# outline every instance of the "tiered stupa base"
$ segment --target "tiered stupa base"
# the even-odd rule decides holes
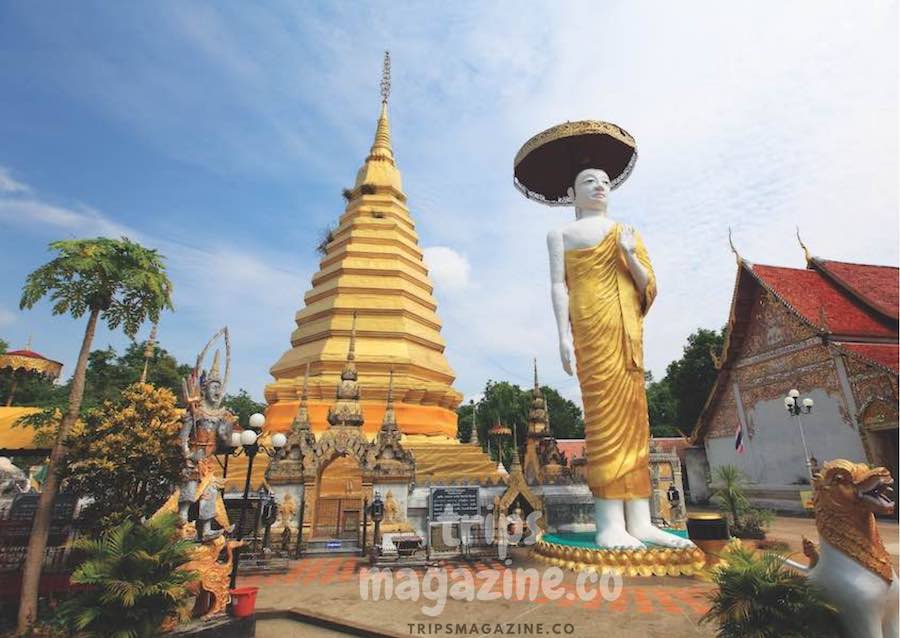
[[[599,547],[594,542],[594,532],[543,534],[532,550],[532,555],[546,563],[572,571],[587,571],[615,573],[624,576],[694,576],[703,573],[707,557],[700,548],[675,549],[652,545],[641,549],[628,550]],[[685,537],[686,533],[680,530],[666,529],[671,533]]]

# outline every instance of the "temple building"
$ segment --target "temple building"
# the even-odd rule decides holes
[[[809,489],[806,459],[797,419],[786,411],[785,399],[791,389],[799,390],[798,401],[812,399],[812,412],[800,414],[810,457],[820,464],[836,458],[888,467],[897,479],[898,427],[898,267],[840,262],[811,256],[804,246],[806,269],[754,264],[738,256],[737,274],[723,351],[715,359],[719,374],[692,434],[686,462],[693,501],[702,501],[710,495],[705,485],[720,465],[736,465],[754,483],[749,496],[759,504],[786,510],[801,508],[800,491]]]

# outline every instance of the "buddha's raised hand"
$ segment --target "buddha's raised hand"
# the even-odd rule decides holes
[[[618,243],[620,248],[626,253],[635,253],[637,245],[636,232],[633,226],[629,225],[624,225],[620,231],[618,237]]]

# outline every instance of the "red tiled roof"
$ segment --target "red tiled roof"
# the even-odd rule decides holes
[[[761,265],[753,265],[752,272],[781,299],[788,304],[807,322],[832,334],[862,337],[897,337],[897,330],[888,325],[887,320],[881,319],[871,310],[848,294],[819,271]]]
[[[900,371],[900,366],[898,366],[898,360],[900,360],[900,344],[849,343],[843,342],[835,342],[836,345],[861,357],[879,364],[896,372]]]
[[[585,455],[585,439],[557,439],[557,444],[559,449],[566,457],[570,464],[575,459]]]
[[[900,305],[900,269],[895,267],[849,263],[815,258],[810,265],[819,269],[837,283],[859,298],[864,303],[887,316],[897,319]]]
[[[30,350],[25,349],[21,350],[8,351],[4,354],[19,356],[48,360],[47,358],[40,354]]]
[[[689,441],[683,437],[651,437],[651,445],[654,445],[660,449],[669,452],[681,453],[684,448],[690,447]]]

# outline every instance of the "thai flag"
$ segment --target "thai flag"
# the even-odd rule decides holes
[[[742,427],[739,421],[736,426],[735,433],[735,449],[738,454],[743,454],[745,449],[743,442],[743,434]]]

